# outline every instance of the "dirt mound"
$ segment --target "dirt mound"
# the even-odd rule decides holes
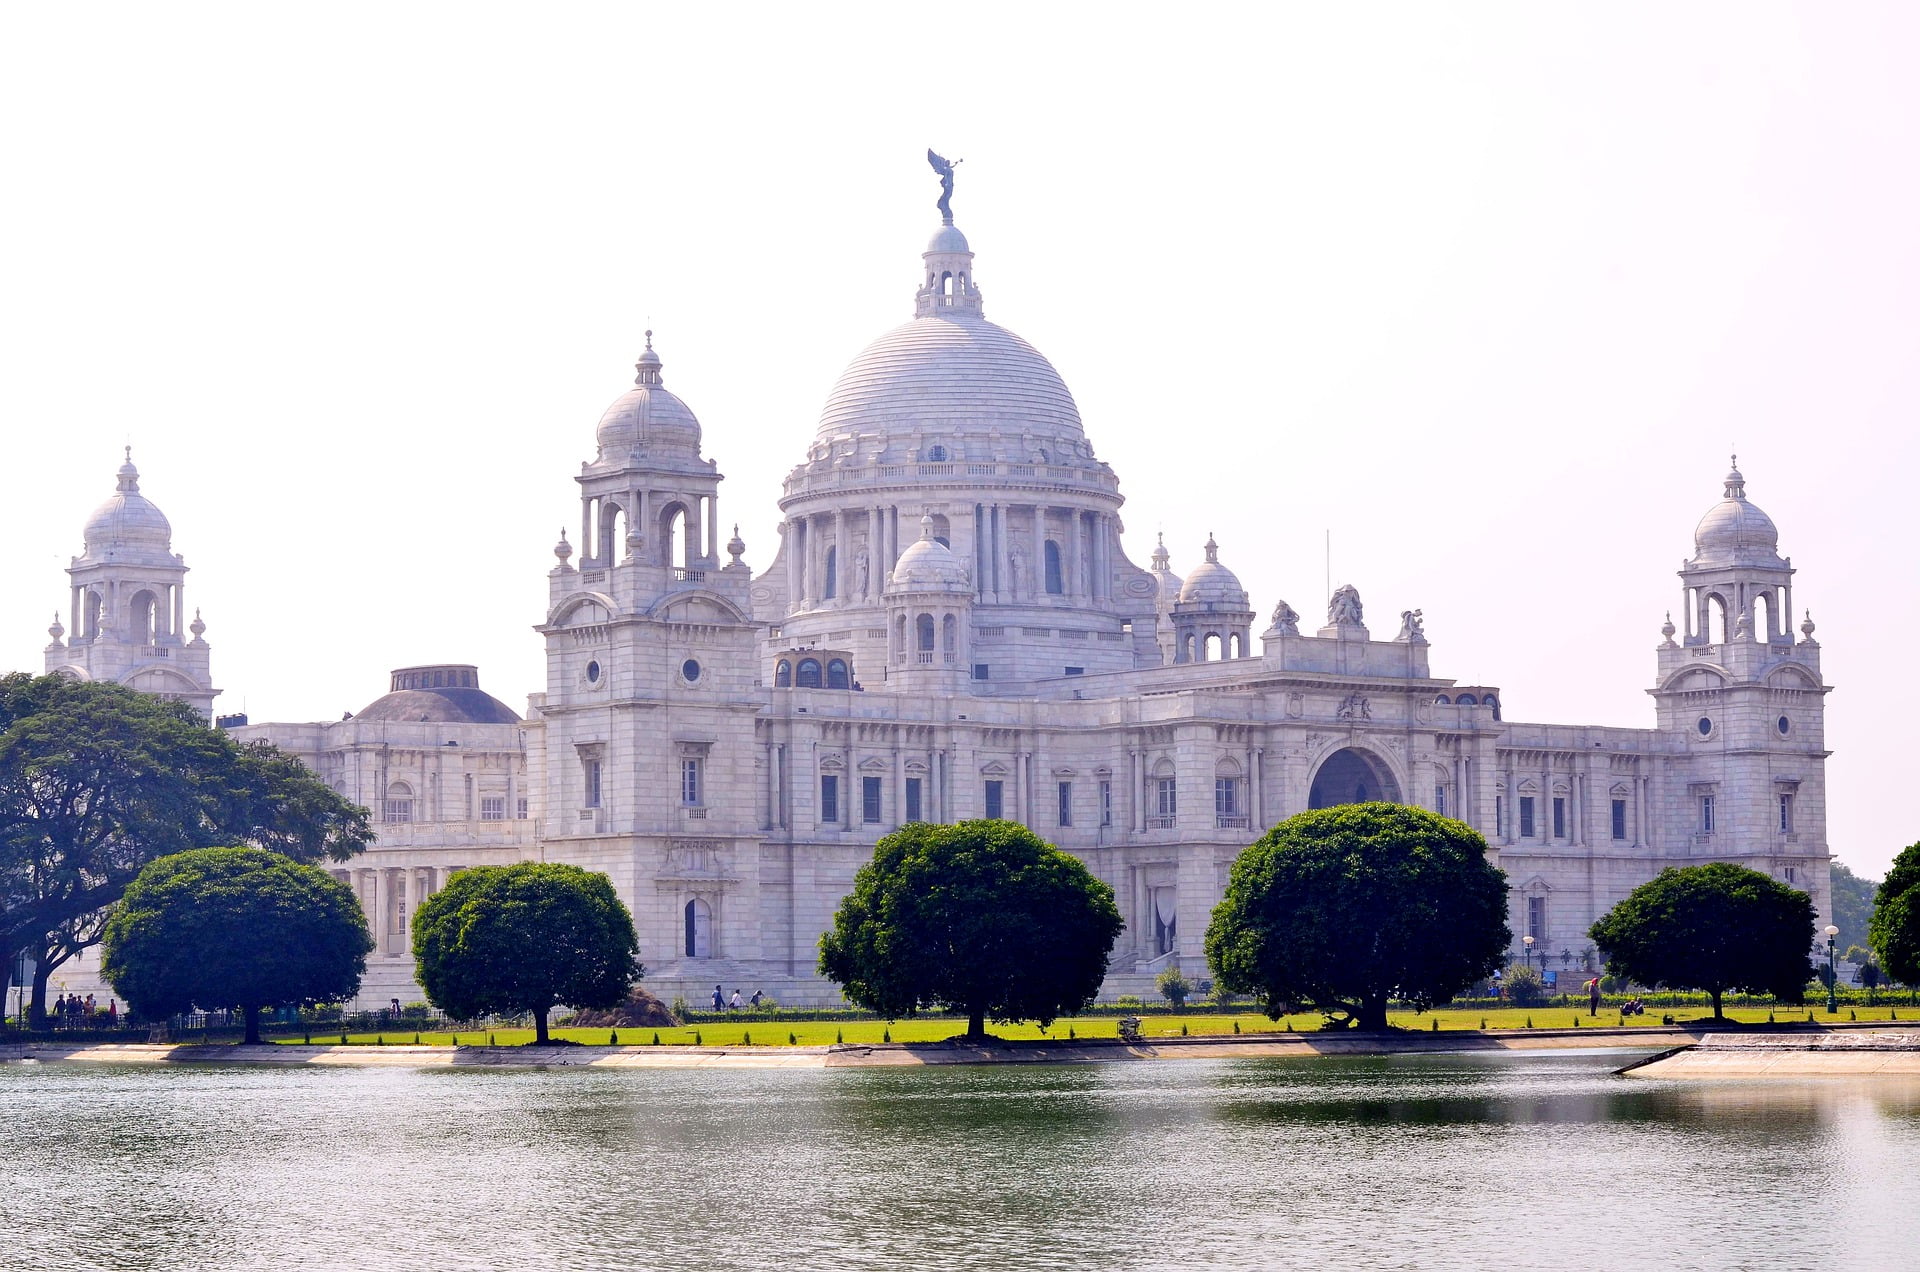
[[[577,1013],[568,1023],[568,1027],[590,1028],[673,1027],[681,1024],[660,1000],[642,987],[635,986],[622,1004],[612,1009]]]

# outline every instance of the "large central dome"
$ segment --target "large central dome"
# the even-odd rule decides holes
[[[1074,399],[1052,364],[1023,338],[973,313],[959,312],[922,316],[884,333],[865,348],[839,377],[822,411],[818,436],[823,440],[849,435],[911,438],[958,429],[968,432],[998,430],[1008,434],[1078,441],[1084,435]]]

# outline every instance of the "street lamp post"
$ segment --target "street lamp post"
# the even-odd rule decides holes
[[[1837,926],[1829,925],[1824,929],[1828,940],[1829,971],[1827,1011],[1831,1014],[1837,1014],[1837,975],[1836,948]]]
[[[1523,938],[1523,942],[1525,949],[1525,958],[1527,967],[1530,969],[1530,959],[1531,951],[1535,943],[1535,936],[1528,935]]]

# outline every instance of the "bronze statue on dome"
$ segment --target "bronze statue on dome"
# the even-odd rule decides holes
[[[953,222],[950,201],[954,187],[954,170],[963,160],[949,161],[929,148],[927,152],[927,158],[930,165],[940,176],[942,189],[942,193],[936,205],[943,218],[943,224],[951,226]]]

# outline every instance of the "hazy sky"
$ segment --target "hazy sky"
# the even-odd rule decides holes
[[[1323,539],[1389,635],[1400,609],[1423,608],[1436,675],[1502,686],[1509,719],[1650,726],[1654,651],[1698,517],[1717,500],[1731,449],[1799,571],[1794,600],[1818,621],[1828,681],[1830,841],[1842,861],[1874,875],[1920,831],[1905,781],[1920,703],[1897,648],[1920,624],[1912,555],[1920,281],[1920,11],[1894,6],[1041,6],[11,5],[0,11],[0,336],[6,479],[0,503],[0,666],[37,669],[82,526],[131,442],[146,492],[170,516],[213,647],[220,708],[268,721],[336,718],[384,693],[389,668],[422,661],[475,661],[489,690],[516,707],[543,684],[539,622],[558,528],[578,524],[575,483],[601,409],[626,388],[649,319],[669,386],[695,409],[756,570],[772,559],[780,478],[802,455],[831,382],[867,341],[907,317],[938,190],[922,151],[964,158],[953,207],[974,248],[988,315],[1046,352],[1074,391],[1096,452],[1121,475],[1128,554],[1144,564],[1159,530],[1184,574],[1210,530],[1264,615],[1282,595],[1311,618],[1324,607]]]

